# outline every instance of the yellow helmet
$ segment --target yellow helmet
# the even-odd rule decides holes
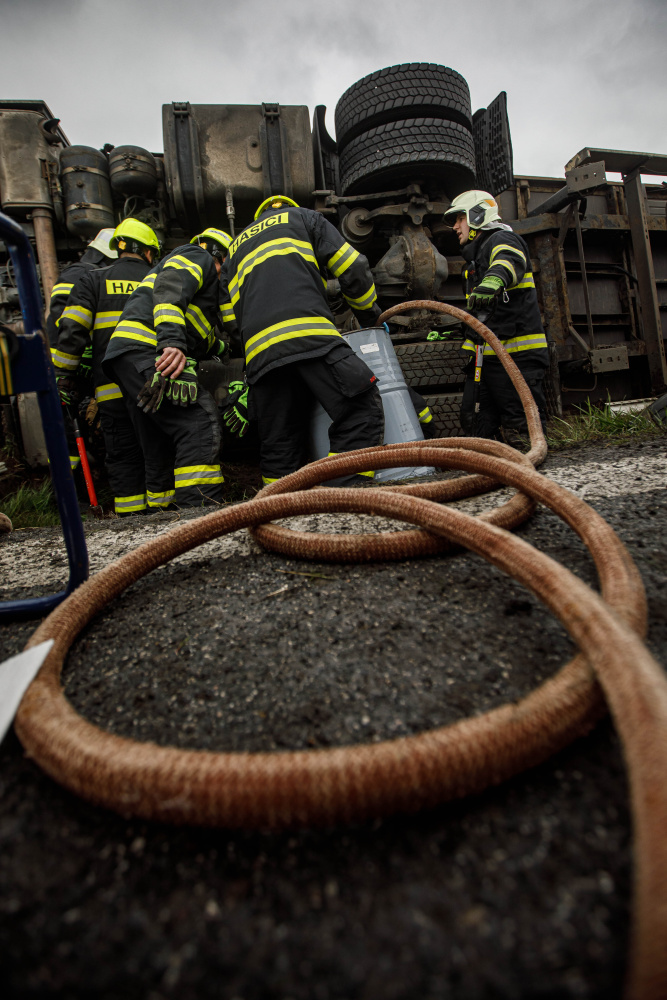
[[[467,222],[471,230],[478,230],[490,222],[500,220],[500,215],[496,199],[488,192],[476,189],[467,191],[455,197],[450,206],[444,213],[444,217],[465,213]]]
[[[279,208],[284,205],[294,207],[300,207],[294,200],[287,196],[279,194],[276,194],[266,199],[260,204],[255,213],[254,218],[255,222],[263,212],[270,208]]]
[[[203,249],[207,250],[214,256],[225,256],[232,242],[231,236],[224,231],[213,227],[209,227],[202,232],[191,239],[190,243],[200,245]]]
[[[159,241],[154,231],[147,225],[134,218],[130,217],[123,220],[116,228],[109,242],[109,247],[113,250],[125,251],[132,243],[138,243],[145,247],[153,247],[159,254],[160,248]]]

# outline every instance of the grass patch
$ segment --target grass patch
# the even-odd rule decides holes
[[[553,451],[592,441],[614,440],[637,441],[664,437],[667,433],[667,429],[656,424],[646,412],[618,412],[611,409],[608,403],[594,407],[588,399],[585,406],[577,407],[578,413],[564,418],[552,418],[548,425],[547,439],[548,447]]]
[[[0,501],[0,510],[8,516],[12,522],[14,528],[39,527],[51,526],[61,524],[51,482],[47,479],[36,485],[24,483],[13,493],[9,494]]]

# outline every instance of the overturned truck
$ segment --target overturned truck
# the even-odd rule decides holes
[[[415,62],[390,67],[364,77],[344,92],[335,109],[335,140],[326,129],[324,105],[316,108],[311,122],[307,107],[265,103],[255,106],[177,103],[163,106],[163,153],[130,145],[95,148],[71,144],[47,105],[40,101],[0,101],[0,207],[19,222],[34,243],[45,304],[64,264],[74,261],[97,232],[132,214],[152,227],[169,250],[208,224],[236,233],[251,221],[257,204],[272,193],[284,193],[324,214],[369,259],[382,308],[418,298],[464,304],[458,241],[441,217],[455,195],[472,186],[491,191],[500,202],[502,217],[529,243],[542,318],[551,344],[551,365],[545,388],[552,415],[584,402],[643,398],[664,394],[667,384],[663,315],[667,306],[667,187],[645,179],[667,174],[667,155],[585,148],[568,161],[562,178],[515,176],[505,93],[472,114],[467,81],[450,67]],[[459,344],[463,336],[449,316],[415,310],[395,317],[391,333],[406,380],[428,399],[439,435],[456,435],[465,361]],[[43,460],[32,400],[21,397],[3,405],[3,424],[14,429],[29,463]],[[0,322],[20,330],[18,297],[6,248],[0,244]],[[350,329],[351,318],[335,280],[326,287],[339,328]],[[426,341],[429,330],[454,327],[447,341]],[[224,374],[239,374],[240,358]]]

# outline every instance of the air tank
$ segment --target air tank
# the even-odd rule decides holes
[[[157,167],[155,157],[146,149],[131,145],[122,145],[114,148],[109,154],[109,168],[111,188],[116,192],[127,197],[138,196],[146,198],[153,198],[157,190]]]
[[[61,179],[63,191],[67,229],[73,236],[94,237],[101,228],[114,228],[114,219],[108,167],[106,156],[98,150],[91,147],[80,145],[73,145],[64,150],[60,157]]]

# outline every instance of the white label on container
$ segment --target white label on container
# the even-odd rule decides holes
[[[363,354],[366,354],[380,351],[380,346],[376,343],[366,344],[360,345],[360,349]]]

